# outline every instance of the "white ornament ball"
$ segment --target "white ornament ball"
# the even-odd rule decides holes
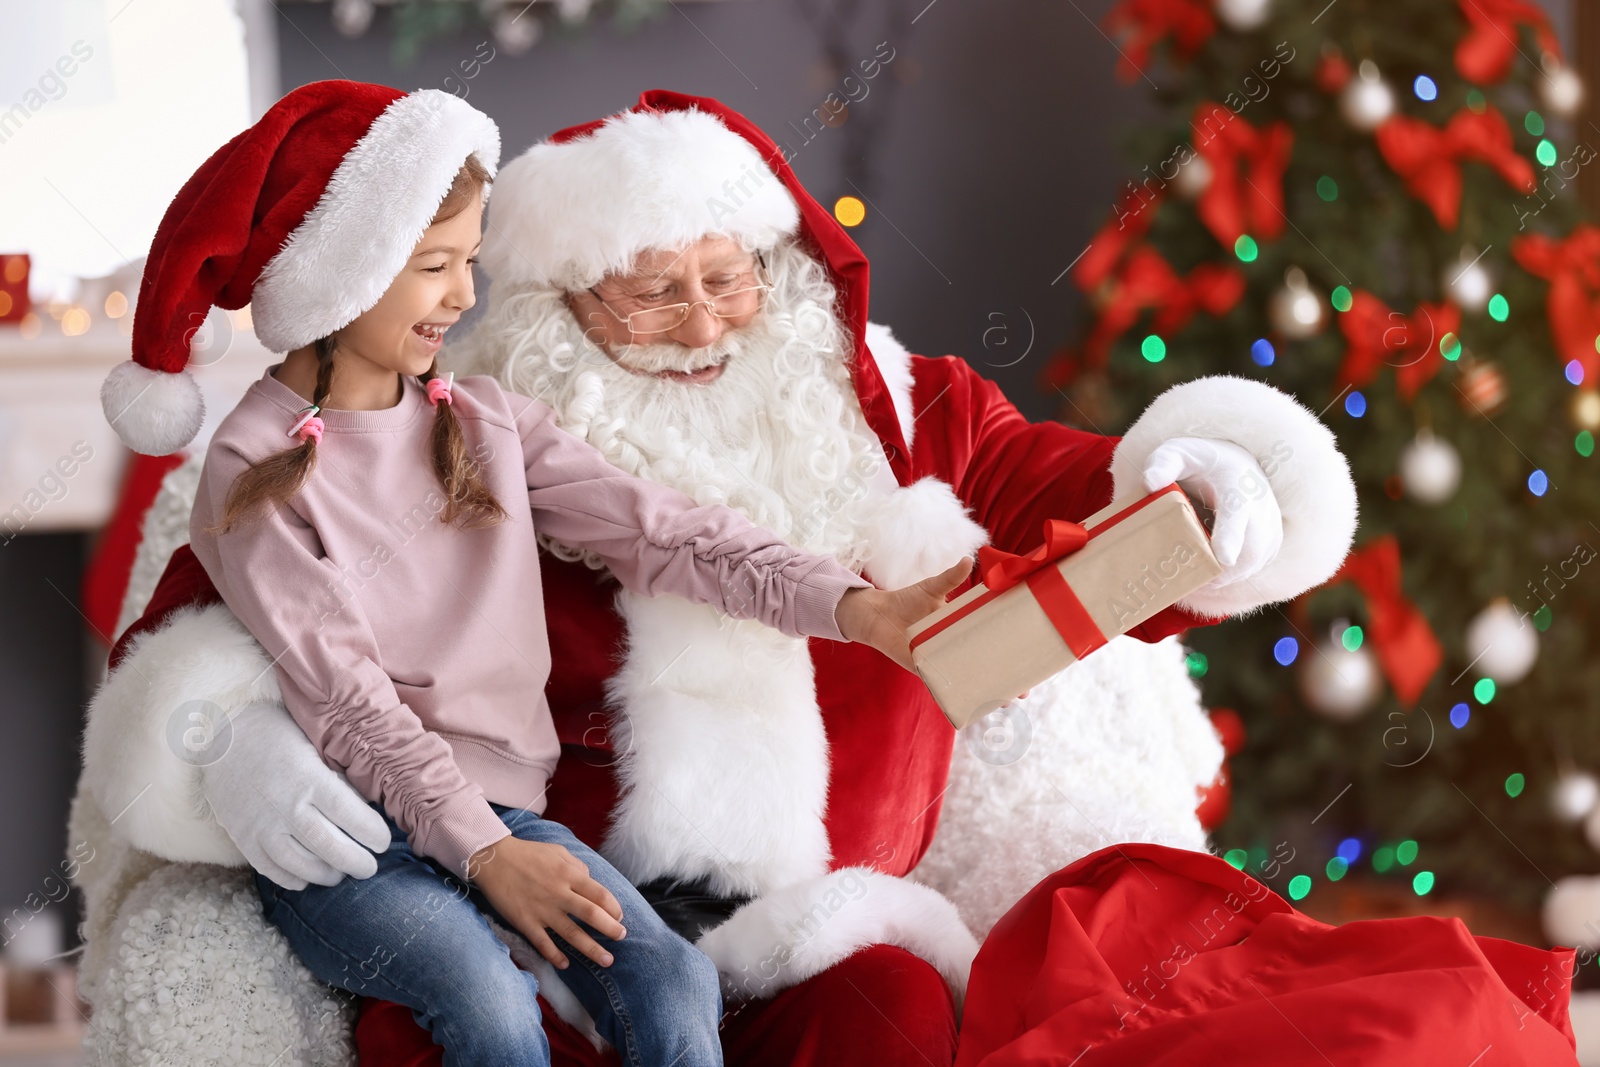
[[[374,6],[371,0],[335,0],[331,14],[333,24],[338,32],[347,37],[358,37],[369,28],[374,16]]]
[[[1571,875],[1561,878],[1546,896],[1542,910],[1544,931],[1551,944],[1588,949],[1600,948],[1600,876]]]
[[[1594,810],[1584,819],[1584,832],[1587,842],[1595,849],[1600,850],[1600,810]]]
[[[1248,32],[1261,26],[1267,19],[1270,13],[1271,0],[1215,0],[1215,10],[1220,20],[1229,28],[1237,32]]]
[[[538,40],[542,34],[541,23],[529,9],[530,5],[519,9],[514,7],[504,8],[493,20],[491,27],[496,43],[509,54],[517,55],[528,51]]]
[[[1196,152],[1186,163],[1181,165],[1172,181],[1174,190],[1178,196],[1188,200],[1197,198],[1206,191],[1213,179],[1213,169],[1208,161]]]
[[[1324,302],[1310,289],[1306,275],[1299,267],[1292,267],[1286,274],[1286,286],[1273,295],[1268,309],[1269,319],[1276,330],[1291,340],[1305,339],[1320,332],[1326,321]]]
[[[1346,648],[1340,640],[1346,624],[1341,622],[1333,627],[1329,641],[1312,650],[1299,674],[1300,691],[1308,703],[1325,717],[1338,721],[1352,721],[1375,705],[1384,688],[1381,672],[1375,656],[1365,644],[1353,651]]]
[[[1572,771],[1561,775],[1552,797],[1552,810],[1557,819],[1566,823],[1576,823],[1592,813],[1600,799],[1600,782],[1591,774],[1581,771]]]
[[[1446,268],[1444,281],[1446,290],[1454,301],[1465,310],[1479,311],[1485,307],[1493,293],[1493,282],[1488,272],[1474,253],[1465,250],[1460,261]]]
[[[1459,486],[1461,475],[1461,463],[1459,454],[1453,445],[1424,429],[1403,449],[1399,464],[1401,481],[1407,493],[1419,502],[1427,504],[1440,504],[1451,498]]]
[[[1557,64],[1544,72],[1538,81],[1539,93],[1547,109],[1557,115],[1569,118],[1576,113],[1583,102],[1585,90],[1582,80],[1576,73],[1566,66]]]
[[[1522,680],[1533,669],[1538,653],[1538,635],[1531,619],[1519,615],[1506,598],[1501,597],[1489,604],[1469,623],[1466,633],[1466,651],[1476,673],[1490,677],[1498,683],[1510,684]]]
[[[1393,91],[1382,81],[1376,64],[1369,60],[1363,60],[1359,67],[1357,77],[1352,79],[1344,90],[1340,102],[1341,112],[1347,121],[1356,129],[1366,131],[1374,129],[1388,119],[1395,112],[1395,99]]]

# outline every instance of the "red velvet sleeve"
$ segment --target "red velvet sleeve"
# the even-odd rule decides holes
[[[184,607],[193,605],[203,607],[220,601],[221,597],[189,545],[185,544],[174,551],[143,614],[117,640],[110,653],[109,666],[114,670],[126,652],[131,639],[140,634],[159,628],[174,613]]]
[[[917,414],[911,450],[917,475],[934,474],[948,481],[998,548],[1015,553],[1029,552],[1042,542],[1045,519],[1058,518],[1080,521],[1109,504],[1114,490],[1109,462],[1120,438],[1079,430],[1057,422],[1029,423],[994,383],[982,377],[964,361],[952,355],[934,358],[913,355],[913,409]],[[1189,628],[1222,621],[1189,613],[1173,606],[1128,632],[1139,639],[1153,642]]]

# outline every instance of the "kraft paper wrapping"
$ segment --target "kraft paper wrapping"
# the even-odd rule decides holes
[[[1223,568],[1211,551],[1207,533],[1188,498],[1175,486],[1144,497],[1131,497],[1115,502],[1083,522],[1091,537],[1083,547],[1046,566],[1057,568],[1106,639],[1125,633],[1212,580]],[[996,595],[981,583],[909,628],[911,639],[953,615],[970,612],[912,649],[913,663],[947,717],[958,729],[1016,699],[1021,693],[1069,666],[1076,658],[1024,581]],[[1114,516],[1144,501],[1141,506],[1112,523]],[[987,603],[968,608],[987,596]]]

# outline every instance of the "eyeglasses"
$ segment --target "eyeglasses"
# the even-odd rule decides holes
[[[696,306],[705,305],[712,314],[723,319],[740,318],[763,310],[769,292],[774,287],[770,284],[757,284],[717,295],[707,300],[679,303],[644,309],[625,315],[615,311],[592,286],[587,290],[614,317],[624,324],[632,334],[665,332],[674,329],[686,321]],[[757,255],[758,276],[765,273],[765,259]]]

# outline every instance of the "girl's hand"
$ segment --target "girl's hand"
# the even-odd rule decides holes
[[[609,966],[614,958],[573,920],[580,919],[606,937],[619,941],[627,934],[621,922],[622,908],[610,892],[591,876],[586,864],[561,845],[526,841],[509,836],[477,851],[469,860],[469,878],[545,959],[558,968],[567,968],[568,960],[546,931],[550,929],[600,966]]]
[[[855,588],[845,592],[836,609],[835,620],[847,640],[863,643],[875,648],[908,670],[913,668],[906,628],[943,606],[947,596],[970,575],[974,561],[971,556],[964,556],[961,561],[945,571],[913,585],[890,591],[873,588]]]

